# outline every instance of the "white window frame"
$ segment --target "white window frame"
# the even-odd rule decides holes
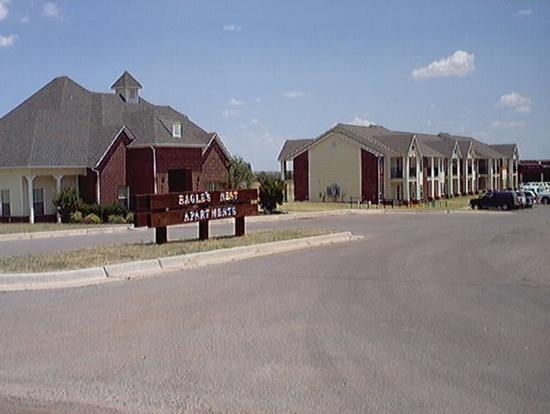
[[[10,194],[9,189],[1,189],[0,192],[0,216],[7,217],[11,215],[10,196]],[[7,208],[4,207],[7,205]]]
[[[33,206],[35,214],[35,216],[38,215],[44,215],[46,214],[45,207],[45,201],[44,199],[45,195],[44,188],[33,188]],[[37,207],[40,203],[42,207],[38,208]]]
[[[117,191],[117,199],[119,203],[120,204],[127,208],[129,208],[129,186],[118,186]]]
[[[172,136],[175,138],[180,138],[182,137],[181,130],[181,123],[179,122],[174,122],[172,125]]]

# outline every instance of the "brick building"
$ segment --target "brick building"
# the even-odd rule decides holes
[[[152,105],[140,96],[141,85],[127,71],[111,86],[115,93],[101,93],[89,91],[67,77],[56,78],[10,112],[0,120],[0,221],[45,221],[55,219],[56,213],[52,200],[56,192],[65,187],[77,188],[85,202],[102,204],[119,203],[130,205],[132,197],[137,194],[222,188],[227,184],[230,155],[217,134],[207,132],[194,123],[185,115],[167,106]]]
[[[442,133],[436,135],[410,132],[392,131],[382,126],[363,126],[338,124],[314,139],[290,140],[286,141],[278,157],[281,168],[281,175],[287,186],[286,199],[300,201],[338,201],[359,200],[377,203],[383,200],[395,200],[410,203],[476,193],[482,191],[519,188],[518,170],[519,152],[516,144],[489,145],[473,138]]]

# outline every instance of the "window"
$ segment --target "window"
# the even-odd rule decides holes
[[[181,123],[179,122],[174,122],[172,125],[172,134],[174,138],[181,138]]]
[[[33,191],[33,204],[34,212],[35,216],[39,216],[44,215],[44,189],[42,188],[34,188]]]
[[[9,190],[7,189],[4,189],[0,190],[0,216],[2,216],[7,217],[11,215],[10,207],[10,203]]]
[[[129,202],[128,204],[129,198],[129,187],[127,186],[119,186],[118,189],[118,203],[126,208],[129,208]]]

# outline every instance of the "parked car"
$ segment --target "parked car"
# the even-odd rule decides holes
[[[519,207],[522,208],[527,208],[527,198],[524,192],[520,190],[521,191],[511,191],[514,192],[516,194],[519,202]]]
[[[532,207],[536,204],[538,203],[537,196],[535,192],[529,190],[525,190],[524,193],[527,201],[528,207]]]
[[[492,209],[511,210],[519,208],[520,204],[517,196],[515,192],[489,192],[485,194],[478,198],[472,199],[470,201],[470,207],[473,209]]]

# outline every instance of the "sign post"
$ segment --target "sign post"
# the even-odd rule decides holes
[[[246,189],[242,190],[200,191],[177,193],[153,194],[139,195],[135,197],[136,213],[134,226],[155,228],[155,240],[157,244],[167,243],[167,229],[168,225],[199,223],[199,240],[205,240],[209,238],[209,221],[214,220],[235,218],[235,236],[241,236],[245,234],[245,216],[258,215],[258,193],[256,189]]]

